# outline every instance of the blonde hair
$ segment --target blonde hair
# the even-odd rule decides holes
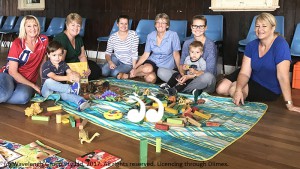
[[[25,15],[20,24],[19,35],[18,37],[21,39],[24,39],[26,37],[25,24],[27,20],[34,20],[36,23],[38,27],[38,33],[39,31],[38,36],[40,33],[40,24],[38,20],[35,16],[31,15],[27,15],[26,17]]]
[[[74,21],[78,24],[82,25],[82,18],[79,14],[75,13],[70,13],[66,18],[66,25],[70,24],[73,20]]]
[[[270,23],[271,26],[276,28],[277,23],[276,20],[276,19],[272,14],[264,12],[257,16],[255,23],[257,24],[258,21],[264,21]],[[279,34],[278,32],[274,32],[275,34]]]
[[[167,23],[167,26],[170,26],[170,20],[168,15],[164,13],[160,13],[158,14],[157,14],[155,18],[155,22],[159,20],[160,19],[165,19]]]

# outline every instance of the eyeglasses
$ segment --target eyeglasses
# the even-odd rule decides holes
[[[164,22],[155,22],[155,24],[160,24],[158,25],[162,24],[160,25],[166,25],[168,23]]]
[[[192,29],[198,29],[196,28],[203,29],[207,26],[205,25],[192,25]]]

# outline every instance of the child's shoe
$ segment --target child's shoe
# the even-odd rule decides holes
[[[162,90],[165,90],[167,87],[167,89],[171,87],[166,83],[164,83],[159,86]]]
[[[175,87],[167,89],[168,95],[173,96],[177,95],[177,91]]]
[[[76,82],[75,82],[71,85],[70,84],[71,89],[71,92],[69,93],[74,94],[78,95],[80,90],[80,83]]]
[[[90,107],[90,103],[87,101],[83,99],[81,99],[78,103],[78,108],[77,109],[78,111],[82,111]]]

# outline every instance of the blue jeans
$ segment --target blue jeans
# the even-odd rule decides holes
[[[33,94],[34,90],[33,88],[24,84],[18,83],[13,79],[13,77],[6,73],[0,73],[0,103],[20,104],[25,104],[29,102]]]
[[[132,65],[125,64],[119,61],[119,60],[116,56],[112,54],[111,57],[112,62],[116,65],[116,68],[115,69],[111,69],[109,68],[109,64],[107,63],[104,64],[102,68],[102,75],[105,76],[109,76],[116,77],[120,72],[123,73],[129,73],[131,71],[132,67]]]
[[[62,100],[73,102],[73,103],[78,104],[79,101],[84,98],[78,95],[74,94],[70,94],[71,88],[72,87],[68,84],[64,84],[60,82],[58,82],[50,78],[48,78],[44,83],[42,88],[41,93],[43,97],[47,97],[53,93],[55,92],[59,94],[60,94]]]

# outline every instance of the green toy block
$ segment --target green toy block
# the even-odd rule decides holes
[[[48,116],[43,116],[35,115],[31,117],[32,120],[39,121],[49,121],[50,117]]]
[[[161,137],[156,137],[156,153],[160,153],[161,151]]]
[[[147,160],[148,148],[148,144],[147,139],[141,139],[140,142],[140,163],[141,167],[146,167],[147,165]]]
[[[69,117],[70,123],[72,127],[75,127],[76,125],[74,117],[70,115]]]
[[[182,119],[174,118],[167,118],[167,123],[178,124],[183,124],[183,123]]]

